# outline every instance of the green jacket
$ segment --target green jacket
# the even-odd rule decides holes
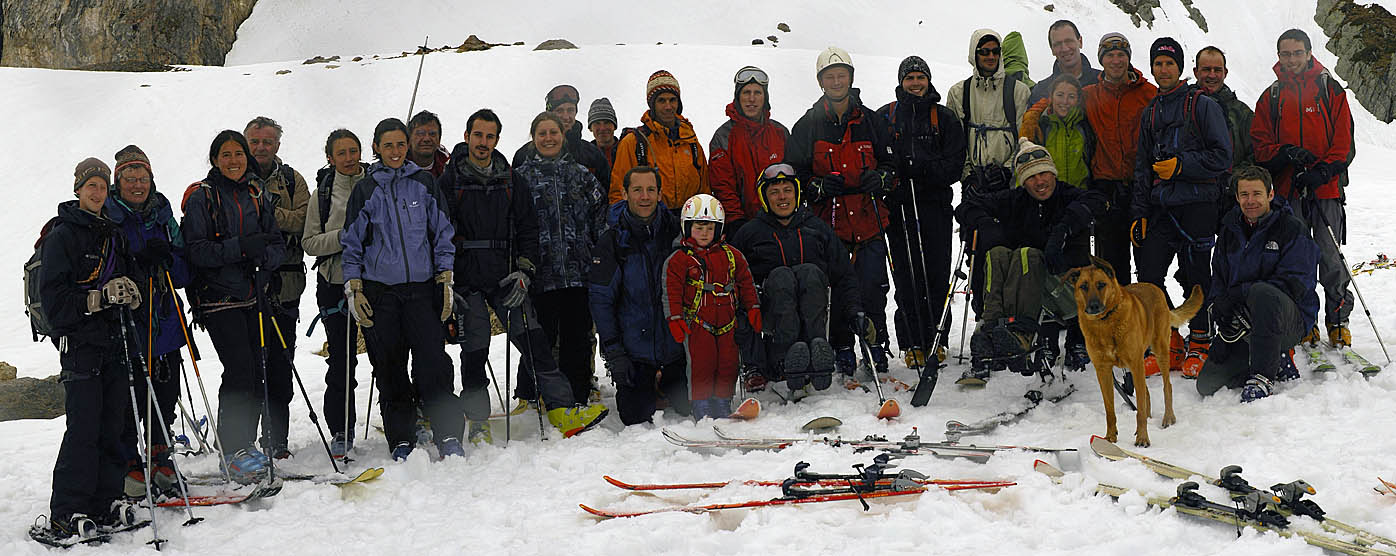
[[[1057,169],[1057,180],[1084,189],[1090,185],[1090,161],[1094,151],[1096,139],[1085,117],[1083,109],[1078,106],[1070,111],[1066,117],[1061,117],[1049,111],[1044,113],[1039,120],[1036,141],[1048,150]]]

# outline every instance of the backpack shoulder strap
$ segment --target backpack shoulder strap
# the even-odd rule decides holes
[[[1268,88],[1269,108],[1269,112],[1272,128],[1278,129],[1279,121],[1279,99],[1280,83],[1277,78]]]
[[[280,171],[287,190],[287,201],[294,207],[294,198],[296,186],[295,177],[295,170],[289,165],[284,163],[280,165]]]
[[[965,79],[962,83],[962,110],[966,139],[968,142],[970,135],[970,130],[972,126],[971,122],[973,121],[972,117],[969,96],[970,98],[971,83],[972,77]]]
[[[317,184],[316,197],[319,213],[321,229],[323,232],[328,220],[333,190],[335,169],[331,168],[325,168],[330,171],[324,173]]]
[[[1016,102],[1014,92],[1019,73],[1005,76],[1005,82],[1002,88],[1003,92],[1003,107],[1008,127],[1012,129],[1014,138],[1018,137],[1017,113]]]

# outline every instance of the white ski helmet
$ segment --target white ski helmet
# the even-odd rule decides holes
[[[689,198],[685,203],[681,212],[681,220],[685,235],[689,235],[692,222],[712,222],[716,224],[715,237],[721,237],[725,218],[725,212],[719,201],[710,194],[698,194]]]
[[[844,49],[834,46],[830,46],[818,55],[816,66],[816,79],[829,67],[840,65],[847,67],[851,75],[854,71],[851,56]]]

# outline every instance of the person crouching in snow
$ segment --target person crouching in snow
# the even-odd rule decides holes
[[[669,329],[675,341],[684,344],[689,362],[689,394],[695,419],[724,417],[729,414],[739,367],[738,347],[733,333],[740,309],[744,309],[754,332],[761,333],[761,318],[759,304],[750,270],[742,253],[722,241],[722,228],[725,218],[722,206],[714,196],[699,193],[687,200],[681,214],[684,234],[677,244],[679,248],[665,262],[664,296]]]

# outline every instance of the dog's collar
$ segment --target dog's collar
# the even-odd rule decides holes
[[[1102,321],[1107,319],[1118,309],[1119,305],[1118,303],[1115,307],[1111,308],[1098,316],[1097,319]]]

